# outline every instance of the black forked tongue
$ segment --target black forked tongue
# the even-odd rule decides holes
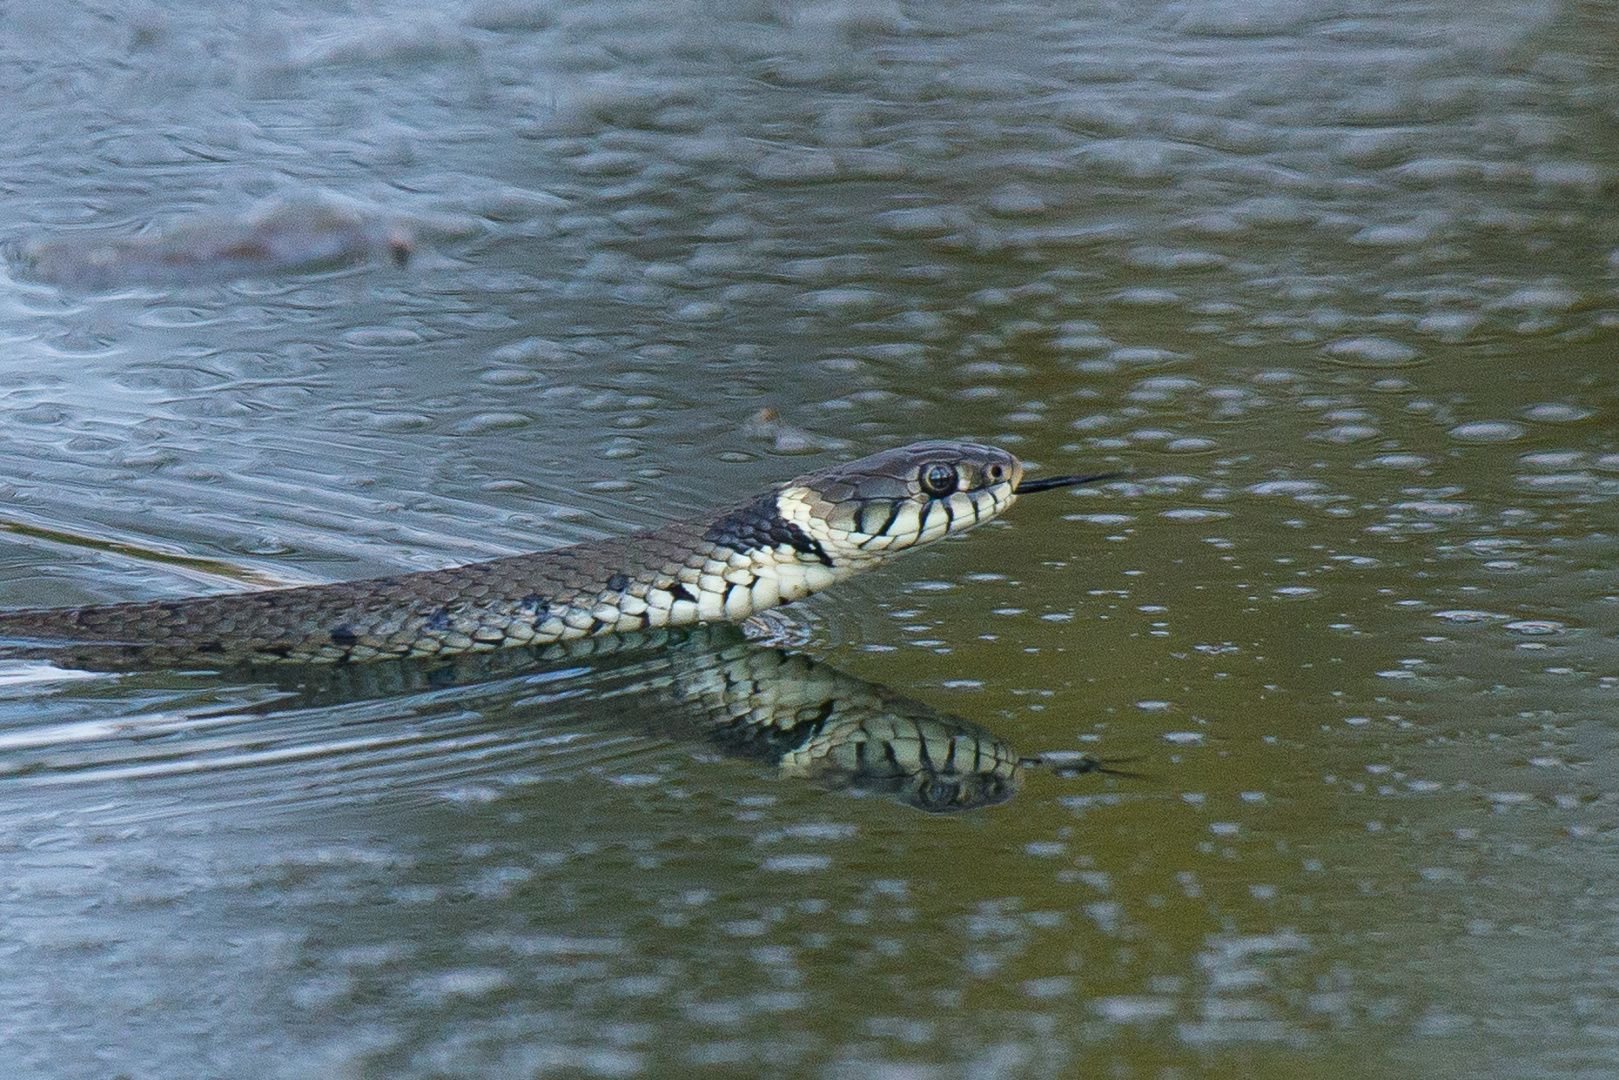
[[[1075,486],[1117,478],[1126,474],[1117,472],[1082,475],[1066,475],[1033,479],[1023,479],[1013,491],[1018,495]]]

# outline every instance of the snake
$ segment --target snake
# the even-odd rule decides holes
[[[1007,450],[974,442],[939,440],[914,443],[812,471],[706,516],[628,535],[415,573],[248,592],[74,607],[0,611],[0,657],[43,658],[98,670],[302,663],[344,663],[413,656],[439,656],[702,623],[739,622],[761,611],[800,599],[851,576],[1000,516],[1020,495],[1111,479],[1112,473],[1025,478],[1022,462]]]

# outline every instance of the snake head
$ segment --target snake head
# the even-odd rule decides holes
[[[1064,476],[1025,482],[1022,463],[1012,454],[997,447],[961,441],[927,441],[885,451],[799,477],[776,493],[777,514],[815,540],[833,564],[856,567],[871,564],[891,554],[959,534],[1004,512],[1020,493],[1071,486],[1116,475]]]

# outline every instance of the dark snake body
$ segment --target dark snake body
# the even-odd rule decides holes
[[[34,609],[0,613],[0,656],[46,658],[85,667],[114,669],[291,662],[337,662],[456,653],[706,622],[739,621],[758,611],[789,602],[893,556],[994,517],[1014,501],[1022,473],[1016,457],[996,448],[967,443],[921,442],[808,474],[703,521],[674,524],[643,533],[420,573],[258,592],[70,608]],[[1083,482],[1096,477],[1063,477],[1023,486],[1030,491]]]

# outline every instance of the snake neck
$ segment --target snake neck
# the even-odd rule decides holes
[[[836,569],[837,564],[820,540],[803,526],[804,516],[795,512],[803,503],[797,492],[804,489],[785,489],[761,495],[721,515],[706,530],[704,540],[750,557],[766,557],[779,562],[784,555],[791,561],[818,564],[829,570]],[[791,554],[784,552],[783,548],[791,549]]]
[[[827,528],[825,521],[811,512],[808,489],[791,487],[765,493],[719,516],[705,528],[704,540],[732,556],[729,560],[737,570],[772,579],[783,603],[816,592],[871,565],[876,559],[838,543],[840,536]],[[773,606],[765,601],[758,608]]]

